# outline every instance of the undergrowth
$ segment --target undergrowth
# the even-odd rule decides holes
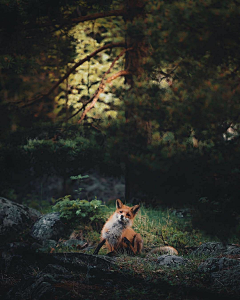
[[[142,236],[144,244],[144,250],[142,255],[143,257],[152,249],[157,247],[166,245],[174,247],[180,255],[186,256],[203,243],[213,241],[218,242],[220,241],[218,237],[208,235],[203,231],[199,229],[194,229],[192,225],[191,217],[180,218],[173,213],[171,209],[153,208],[142,206],[134,222],[133,229]],[[100,235],[101,229],[104,223],[115,210],[115,206],[104,206],[100,213],[98,209],[100,206],[95,207],[98,211],[98,215],[99,227],[89,219],[89,223],[83,211],[84,217],[83,223],[80,219],[82,214],[76,214],[77,208],[80,208],[81,202],[77,207],[76,203],[70,203],[75,205],[73,210],[71,205],[71,223],[75,225],[75,230],[80,233],[81,238],[93,247],[97,245],[100,239]],[[103,255],[107,253],[107,249],[104,245],[98,254]],[[58,251],[79,251],[75,248],[71,249],[61,249],[61,246]],[[239,240],[234,237],[229,239],[230,242],[235,243],[239,243]],[[86,253],[92,254],[93,249],[89,249]],[[92,207],[89,212],[92,216],[93,209]],[[64,204],[64,210],[66,207]],[[85,201],[83,203],[85,206]]]
[[[208,235],[201,230],[194,229],[192,225],[191,217],[179,218],[172,209],[152,208],[146,207],[143,205],[137,215],[133,227],[135,231],[141,234],[144,242],[144,250],[141,255],[133,256],[123,254],[119,254],[114,260],[113,269],[123,276],[129,276],[135,279],[139,279],[148,284],[152,284],[153,288],[158,286],[159,283],[178,290],[178,286],[185,289],[191,288],[203,290],[210,288],[210,278],[208,273],[203,273],[198,271],[199,264],[204,261],[207,257],[195,257],[191,256],[191,252],[203,243],[213,241],[219,241],[217,237],[213,237]],[[88,247],[64,246],[64,241],[59,243],[56,248],[51,248],[51,251],[58,252],[79,252],[87,254],[93,254],[94,250],[100,239],[100,234],[102,226],[93,226],[91,219],[87,220],[87,216],[92,214],[96,208],[99,220],[104,223],[115,210],[115,206],[104,206],[104,209],[100,210],[101,203],[94,199],[92,203],[86,204],[86,201],[78,202],[81,200],[71,200],[67,197],[56,203],[59,211],[63,210],[63,215],[75,225],[75,231],[78,235],[78,239],[83,240]],[[150,254],[149,250],[164,245],[168,245],[173,247],[177,250],[179,254],[188,260],[188,264],[168,267],[160,265],[157,261],[160,254]],[[137,291],[141,294],[139,298],[142,299],[149,290],[144,288]],[[133,287],[128,290],[126,295],[131,299],[130,295],[137,294]],[[106,255],[108,251],[105,245],[100,250],[99,255]],[[169,294],[168,299],[176,299],[176,291],[173,291],[172,295]],[[114,294],[116,300],[119,296],[119,289],[114,289]],[[240,243],[235,238],[235,243]],[[157,288],[156,294],[160,292]],[[153,289],[152,294],[155,293]]]
[[[142,206],[134,222],[133,228],[136,232],[140,233],[143,239],[145,252],[147,252],[153,248],[164,245],[168,245],[177,249],[180,255],[186,254],[194,248],[197,247],[203,243],[213,240],[213,238],[205,234],[204,231],[193,229],[191,225],[191,218],[182,219],[177,217],[168,209],[154,208],[156,209],[148,208]],[[86,240],[91,240],[92,236],[94,238],[93,242],[98,243],[100,236],[100,232],[95,233],[87,228],[84,234]],[[115,206],[105,206],[104,219],[107,220],[110,215],[115,211]],[[100,251],[100,254],[106,254],[107,249],[103,247]],[[214,241],[219,241],[215,236]],[[80,230],[85,230],[82,226]]]

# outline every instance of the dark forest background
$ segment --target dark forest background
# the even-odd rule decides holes
[[[79,1],[69,0],[54,1],[0,0],[0,195],[20,203],[27,199],[51,201],[34,192],[33,185],[47,185],[46,178],[57,176],[63,179],[62,189],[59,194],[52,194],[53,199],[69,193],[70,177],[95,171],[103,176],[125,178],[125,201],[130,202],[138,201],[154,207],[161,205],[178,207],[189,206],[197,208],[196,223],[206,229],[228,228],[227,234],[239,222],[240,206],[240,141],[239,137],[240,87],[240,22],[240,2],[231,0],[138,1],[130,0],[126,1],[104,0]]]

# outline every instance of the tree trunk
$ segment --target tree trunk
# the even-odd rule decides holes
[[[141,64],[142,54],[141,49],[145,47],[144,43],[144,39],[137,37],[130,36],[126,35],[125,39],[126,47],[127,48],[133,47],[133,50],[127,52],[125,58],[125,69],[129,70],[130,74],[125,77],[125,84],[128,84],[130,87],[129,92],[134,86],[133,75],[139,75],[141,71]],[[134,130],[130,130],[129,126],[135,126],[137,129],[137,124],[132,122],[134,113],[132,108],[126,107],[125,113],[126,125],[126,153],[124,161],[125,163],[125,201],[128,202],[131,200],[131,187],[134,185],[132,181],[133,176],[131,176],[132,172],[131,162],[129,158],[130,154],[130,150],[129,146],[133,137],[132,133]],[[124,16],[126,28],[128,23],[132,23],[134,19],[140,16],[142,17],[144,13],[144,3],[140,0],[139,1],[133,0],[126,1],[126,5],[125,9],[128,13]]]

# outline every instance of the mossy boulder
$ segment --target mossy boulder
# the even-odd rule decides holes
[[[41,241],[48,240],[53,240],[57,241],[60,237],[63,237],[66,233],[67,229],[65,225],[61,220],[60,217],[60,213],[55,212],[53,213],[49,213],[43,216],[33,225],[31,234],[33,238],[34,238]]]
[[[10,242],[18,240],[21,235],[28,231],[36,220],[41,217],[41,213],[37,211],[23,205],[14,202],[0,196],[0,241],[1,245]]]

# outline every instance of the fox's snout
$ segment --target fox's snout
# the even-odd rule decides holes
[[[119,222],[123,224],[128,225],[130,226],[131,224],[131,219],[130,219],[127,217],[126,216],[124,212],[122,213],[117,213],[116,215]]]
[[[123,215],[125,214],[120,214],[119,213],[118,218],[120,221],[125,221],[123,220],[127,221],[127,218]]]

